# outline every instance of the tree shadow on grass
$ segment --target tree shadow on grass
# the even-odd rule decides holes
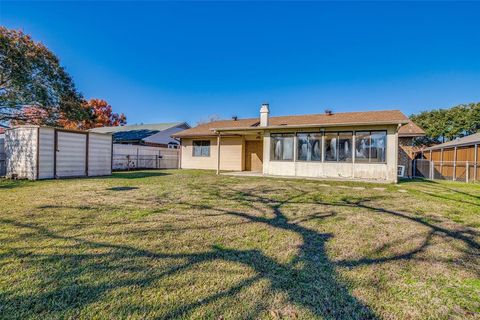
[[[477,187],[473,184],[468,184],[464,182],[457,182],[459,187],[455,188],[450,186],[446,184],[439,181],[423,179],[417,179],[415,180],[403,180],[399,183],[407,186],[410,184],[414,185],[419,183],[426,184],[430,187],[428,191],[421,190],[415,189],[417,191],[430,196],[440,198],[447,200],[454,201],[462,203],[466,203],[477,206],[480,206],[480,194],[474,194],[458,189],[461,188],[467,188],[465,187],[473,188]],[[438,194],[438,191],[443,192],[450,193],[461,196],[461,199],[451,197],[447,195],[442,195]],[[480,187],[479,190],[480,193]]]
[[[171,318],[188,317],[201,307],[214,303],[224,298],[234,298],[260,281],[266,280],[269,284],[269,292],[283,294],[290,303],[324,319],[376,319],[375,313],[364,303],[352,295],[335,270],[337,266],[351,268],[400,260],[413,260],[430,245],[432,238],[436,236],[459,240],[467,246],[466,255],[478,255],[479,245],[468,230],[451,230],[432,223],[418,216],[374,206],[371,198],[344,198],[335,202],[322,201],[301,190],[295,189],[295,195],[282,200],[277,197],[264,195],[269,190],[237,190],[222,186],[203,186],[201,191],[205,194],[229,202],[247,206],[250,210],[239,210],[205,204],[181,203],[202,214],[237,217],[244,223],[253,223],[265,226],[269,232],[294,232],[302,240],[298,247],[296,256],[288,262],[281,263],[257,249],[242,250],[225,246],[214,246],[204,252],[194,253],[159,253],[132,246],[88,240],[77,236],[66,236],[39,225],[0,218],[0,223],[28,229],[47,239],[53,239],[75,244],[83,249],[77,254],[59,254],[30,251],[22,252],[17,249],[8,249],[0,258],[18,257],[35,266],[62,266],[58,271],[53,268],[50,278],[61,279],[60,283],[53,286],[50,290],[23,294],[0,293],[0,305],[7,306],[2,311],[8,316],[19,310],[27,314],[31,310],[50,316],[78,315],[85,306],[99,301],[111,291],[134,286],[145,288],[155,285],[156,281],[194,269],[202,263],[224,261],[242,265],[254,270],[254,275],[241,280],[224,290],[220,289],[206,297],[179,304],[172,304],[160,317]],[[411,251],[380,258],[365,258],[332,262],[327,254],[325,244],[333,235],[308,228],[300,224],[311,220],[326,219],[335,216],[335,207],[358,208],[377,214],[384,214],[429,228],[428,234],[419,246]],[[328,209],[292,220],[283,212],[287,205],[318,205]],[[125,275],[111,278],[107,281],[91,281],[83,284],[77,280],[87,273],[107,275]],[[259,295],[257,304],[247,316],[254,319],[268,308]],[[150,268],[148,261],[175,260],[175,265],[160,270]],[[218,316],[222,315],[222,310],[215,310]],[[378,249],[384,252],[386,247]],[[153,311],[156,306],[149,306]]]
[[[139,189],[138,187],[124,186],[119,186],[117,187],[111,187],[106,189],[106,190],[113,191],[129,191]]]
[[[6,190],[13,189],[26,186],[26,185],[30,183],[30,181],[22,180],[16,180],[10,179],[0,178],[0,190]]]
[[[119,171],[115,172],[110,176],[103,177],[99,177],[97,178],[106,179],[139,179],[153,177],[157,177],[170,175],[170,173],[164,171],[158,170],[153,170],[151,171]]]
[[[28,255],[27,260],[45,265],[56,265],[61,261],[67,267],[54,277],[67,280],[66,284],[44,293],[33,294],[29,296],[1,295],[0,300],[3,305],[19,305],[26,303],[22,308],[38,308],[40,304],[46,306],[42,312],[53,314],[66,311],[74,314],[83,307],[100,299],[106,293],[112,290],[125,287],[136,286],[146,287],[163,278],[192,268],[201,263],[220,260],[243,265],[253,269],[256,275],[240,281],[224,291],[217,292],[201,300],[176,306],[167,312],[162,318],[188,317],[198,308],[226,297],[231,298],[263,279],[268,281],[271,293],[278,293],[286,295],[289,302],[298,307],[307,309],[311,314],[328,319],[372,319],[377,317],[370,308],[353,296],[339,278],[325,251],[325,243],[332,235],[319,233],[289,221],[282,211],[282,206],[298,196],[294,196],[282,202],[266,198],[257,198],[262,204],[268,204],[265,210],[273,214],[272,218],[263,217],[264,211],[257,215],[240,211],[211,207],[205,210],[213,210],[223,215],[239,217],[246,222],[262,224],[276,230],[294,232],[302,238],[302,243],[298,249],[298,256],[286,263],[280,263],[257,249],[241,250],[233,248],[214,246],[210,250],[199,253],[162,254],[129,246],[91,241],[72,236],[64,236],[41,226],[1,218],[1,223],[34,230],[43,237],[76,243],[82,247],[92,249],[98,253],[88,253],[68,255],[44,254],[32,252]],[[130,278],[117,279],[101,284],[79,284],[74,281],[87,270],[94,272],[123,273],[127,271],[140,273]],[[167,270],[150,272],[146,277],[142,265],[133,262],[137,259],[179,259],[183,261]],[[316,213],[305,219],[326,219],[335,213]],[[260,303],[249,316],[253,318],[266,311]],[[54,299],[59,310],[49,304]],[[12,249],[11,255],[19,254]],[[222,316],[222,310],[217,310],[218,314]],[[257,297],[260,302],[263,297]]]

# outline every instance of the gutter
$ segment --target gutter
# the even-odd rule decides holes
[[[211,133],[201,133],[183,134],[173,135],[170,137],[176,138],[180,138],[199,137],[203,136],[207,137],[216,136],[219,132],[236,131],[259,131],[279,129],[287,129],[316,128],[339,127],[357,126],[378,125],[396,125],[400,126],[409,123],[408,119],[403,120],[393,121],[376,121],[349,123],[314,124],[292,125],[280,125],[261,127],[262,126],[248,127],[236,127],[214,128],[210,129]]]

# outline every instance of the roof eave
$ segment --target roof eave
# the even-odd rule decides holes
[[[260,130],[281,129],[287,128],[291,129],[300,128],[309,128],[314,127],[318,128],[331,127],[359,126],[376,125],[393,125],[404,124],[408,123],[408,120],[398,120],[396,121],[377,121],[350,123],[343,123],[321,124],[315,124],[293,125],[283,125],[260,127],[262,126],[250,127],[235,127],[219,128],[215,128],[211,129],[214,133],[218,132],[219,133],[223,131],[256,131]]]
[[[480,140],[476,140],[478,141],[472,141],[463,143],[455,144],[451,144],[445,145],[443,144],[435,146],[429,147],[430,148],[423,149],[423,151],[427,151],[434,150],[445,149],[459,147],[473,146],[477,144],[478,145],[480,144]]]

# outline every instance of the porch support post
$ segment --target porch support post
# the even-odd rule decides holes
[[[218,175],[220,172],[220,148],[221,144],[220,135],[219,133],[217,136],[217,169],[216,174]]]
[[[352,133],[352,178],[355,179],[356,158],[356,133],[355,129]],[[397,156],[398,158],[398,153]]]

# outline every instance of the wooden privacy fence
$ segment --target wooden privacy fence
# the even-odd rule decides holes
[[[455,181],[472,182],[480,181],[480,163],[463,161],[434,161],[423,159],[415,159],[413,162],[413,177],[418,177],[430,179],[449,180]]]
[[[418,155],[419,159],[413,160],[413,167],[414,177],[422,177],[430,179],[439,179],[459,181],[470,182],[480,181],[480,158],[478,144],[468,146],[444,148],[420,152]]]
[[[175,149],[159,147],[146,146],[119,144],[113,144],[113,161],[112,166],[113,170],[153,169],[174,169],[179,168],[179,149]]]

